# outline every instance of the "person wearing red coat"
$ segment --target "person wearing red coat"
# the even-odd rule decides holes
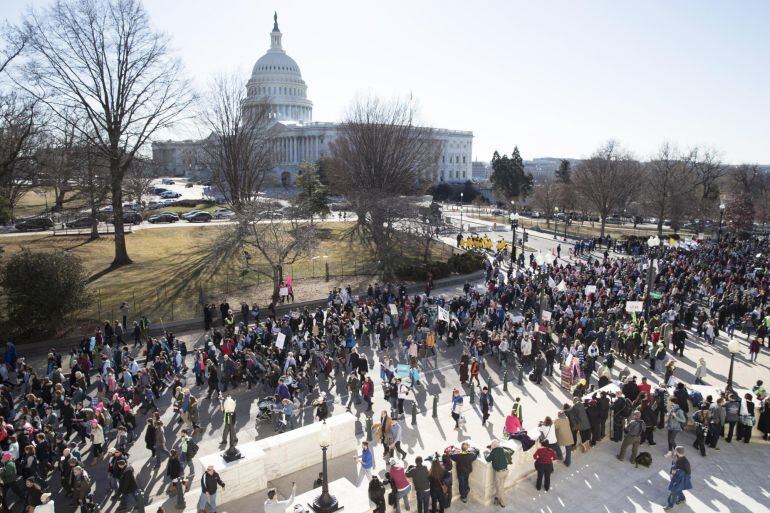
[[[537,473],[536,489],[540,490],[542,486],[546,492],[549,491],[550,485],[550,476],[553,471],[553,461],[557,459],[555,451],[546,445],[541,445],[535,452],[533,456],[535,460],[535,466]]]

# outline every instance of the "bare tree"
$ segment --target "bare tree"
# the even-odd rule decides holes
[[[89,148],[99,152],[108,166],[115,227],[115,254],[112,266],[131,264],[126,245],[123,222],[122,191],[124,177],[135,155],[159,129],[165,128],[178,119],[193,100],[187,81],[181,78],[181,64],[169,56],[168,37],[152,29],[148,16],[139,0],[56,0],[51,7],[42,12],[32,10],[25,20],[24,29],[30,56],[24,68],[30,84],[27,89],[46,104],[55,114],[65,120],[74,115],[88,122],[80,131]]]
[[[414,125],[414,109],[409,103],[401,101],[384,102],[374,97],[354,103],[339,129],[339,137],[331,144],[331,154],[328,162],[329,176],[333,189],[343,194],[350,203],[358,218],[355,230],[363,242],[371,245],[376,252],[379,269],[387,276],[391,275],[397,261],[398,246],[395,234],[400,225],[414,219],[416,210],[412,206],[415,196],[425,193],[436,170],[440,148],[432,129]]]
[[[99,239],[98,224],[100,217],[100,209],[108,203],[109,195],[111,190],[110,186],[111,180],[107,163],[101,152],[92,150],[83,144],[78,146],[75,158],[76,164],[75,171],[73,175],[74,187],[73,203],[85,205],[88,209],[90,218],[96,221],[92,225],[90,240]],[[113,215],[117,214],[113,210]]]
[[[713,149],[706,149],[694,148],[691,153],[693,156],[694,167],[697,177],[696,191],[695,193],[693,213],[701,222],[706,218],[712,218],[716,216],[719,202],[719,186],[720,182],[727,172],[728,168],[721,160],[717,151]]]
[[[0,194],[12,217],[14,207],[27,190],[32,187],[35,176],[37,164],[35,158],[36,154],[41,142],[45,121],[39,103],[33,99],[21,95],[17,93],[10,93],[0,97]]]
[[[609,216],[627,204],[633,196],[639,183],[640,168],[639,163],[627,153],[620,149],[616,141],[609,141],[588,159],[582,162],[575,170],[573,177],[573,182],[576,190],[590,206],[601,217],[601,236],[604,236],[606,221]]]
[[[552,179],[547,179],[534,187],[533,198],[534,204],[542,210],[546,219],[547,226],[550,226],[550,221],[554,214],[557,205],[561,197],[561,187],[565,184],[561,184]]]
[[[234,212],[247,211],[258,195],[266,175],[272,168],[271,133],[271,121],[269,115],[269,104],[265,102],[251,106],[247,111],[241,107],[247,95],[243,82],[237,74],[219,76],[213,80],[206,97],[206,102],[202,116],[211,135],[205,142],[203,149],[208,166],[212,172],[212,181],[218,189]]]
[[[157,178],[158,173],[155,165],[152,160],[142,157],[136,157],[132,162],[127,171],[124,184],[124,191],[131,200],[141,205],[143,204],[143,198],[150,193],[153,179]]]
[[[670,219],[673,227],[677,228],[685,211],[684,206],[690,203],[689,199],[697,183],[697,176],[695,172],[695,156],[694,152],[684,155],[680,154],[671,144],[666,142],[660,148],[658,152],[644,167],[644,176],[645,192],[641,200],[651,214],[657,218],[657,232],[662,235],[664,219]]]
[[[0,73],[4,72],[9,64],[22,53],[27,42],[27,39],[24,33],[16,28],[4,23],[2,26],[2,30],[4,45],[0,52]]]
[[[271,280],[273,285],[272,300],[276,303],[279,299],[279,287],[284,278],[284,268],[300,259],[309,257],[317,242],[317,230],[309,221],[298,216],[299,209],[289,209],[288,217],[278,217],[277,212],[282,206],[276,202],[251,202],[243,205],[237,213],[238,222],[231,233],[230,244],[236,245],[245,250],[253,249],[267,262],[267,267],[256,267],[256,271]]]
[[[63,209],[67,192],[73,189],[74,175],[77,171],[77,167],[81,162],[80,154],[84,150],[77,146],[81,143],[80,132],[72,122],[74,117],[66,120],[58,119],[59,123],[53,122],[51,127],[46,133],[41,147],[37,153],[37,157],[42,181],[53,186],[54,200],[51,211],[59,211]]]

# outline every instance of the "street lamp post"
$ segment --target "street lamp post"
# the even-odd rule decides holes
[[[718,234],[718,238],[717,243],[719,244],[721,241],[723,218],[726,206],[723,202],[719,206],[720,214],[719,221]]]
[[[511,201],[511,209],[510,220],[512,232],[511,249],[511,270],[513,270],[515,264],[516,256],[516,230],[518,226],[519,215],[513,211],[514,207],[514,201]]]
[[[554,240],[558,239],[557,238],[558,226],[558,215],[559,211],[558,207],[554,207]]]
[[[460,194],[460,212],[461,216],[460,223],[460,231],[462,234],[463,230],[463,200],[464,194],[462,191]]]
[[[322,451],[322,490],[320,495],[315,498],[311,507],[316,513],[331,513],[341,509],[336,498],[329,493],[328,471],[327,456],[327,451],[331,444],[331,431],[324,420],[321,432],[321,437],[320,444]]]
[[[735,338],[731,338],[730,342],[728,342],[727,348],[731,355],[730,364],[726,388],[726,392],[733,392],[733,377],[734,363],[735,357],[740,351],[740,344],[739,340]]]
[[[651,294],[654,277],[654,273],[653,266],[656,249],[661,243],[660,239],[656,236],[651,236],[647,242],[649,250],[648,255],[648,264],[647,281],[645,303],[645,319],[649,319],[649,310],[651,299],[650,293]]]

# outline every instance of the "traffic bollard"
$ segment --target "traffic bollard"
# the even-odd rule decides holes
[[[434,395],[433,399],[433,403],[432,414],[433,418],[437,418],[438,416],[438,401],[439,399],[438,395]]]
[[[506,369],[503,374],[503,391],[506,392],[508,391],[508,373],[507,369]]]
[[[412,409],[411,413],[412,419],[412,423],[411,421],[412,426],[416,426],[417,424],[417,408],[415,403],[413,401],[412,405]]]
[[[370,442],[373,440],[373,422],[371,413],[370,413],[366,415],[366,429],[367,441]]]
[[[473,404],[475,403],[475,396],[476,396],[474,383],[472,382],[469,384],[471,385],[470,392],[470,403]]]

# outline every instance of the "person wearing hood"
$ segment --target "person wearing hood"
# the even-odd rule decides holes
[[[705,385],[703,379],[706,374],[707,370],[707,365],[705,359],[701,356],[696,367],[694,376],[695,376],[694,384],[699,385]]]

